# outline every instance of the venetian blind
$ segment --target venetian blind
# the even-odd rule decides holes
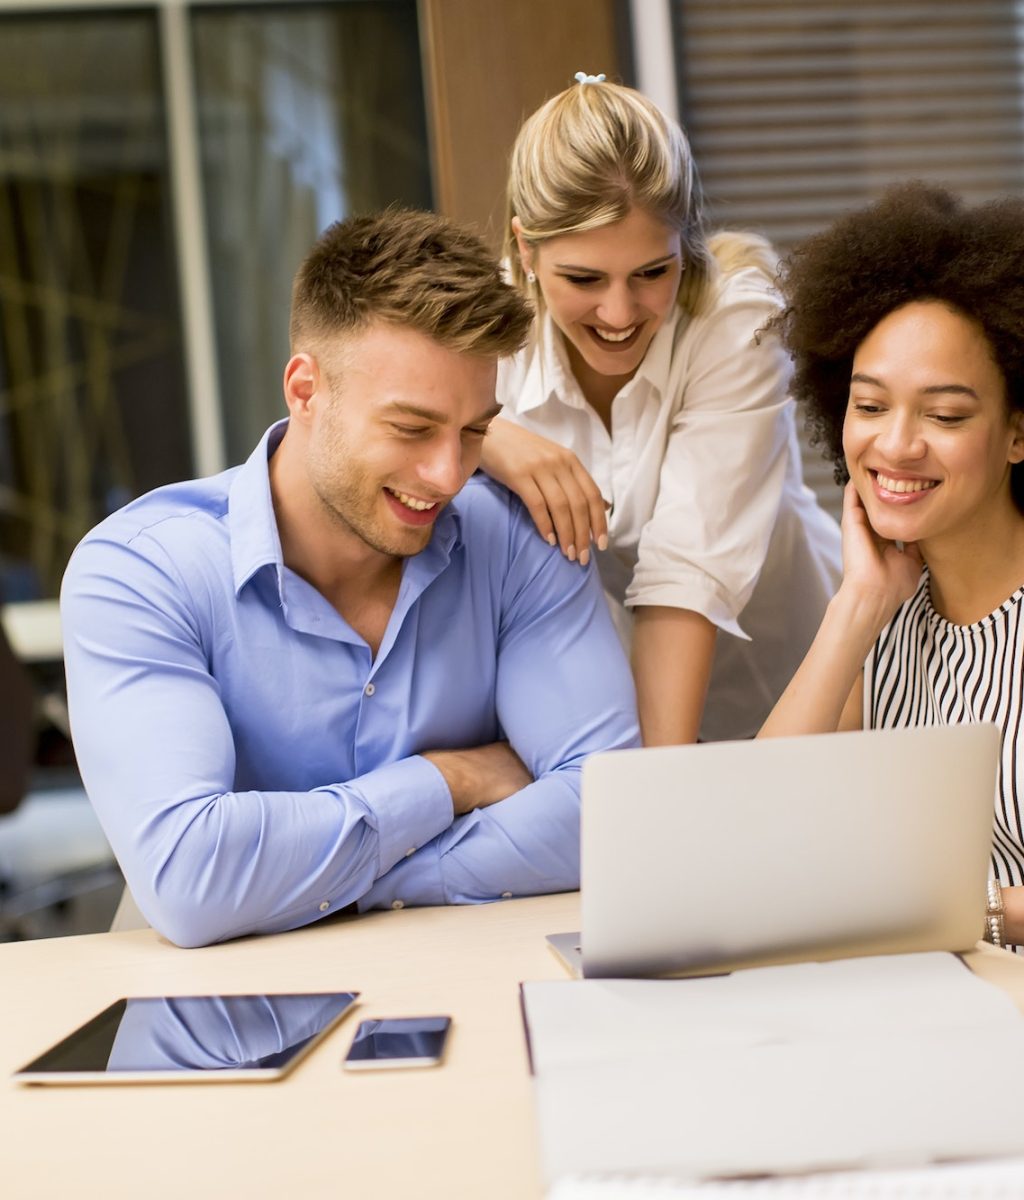
[[[825,0],[672,0],[680,109],[701,173],[714,225],[761,230],[783,251],[839,214],[869,201],[892,181],[916,177],[943,183],[974,203],[1024,186],[1024,107],[1022,103],[1022,32],[1024,5],[1015,0],[862,0],[858,4]],[[837,498],[829,467],[814,450],[805,458],[808,480],[835,511]]]

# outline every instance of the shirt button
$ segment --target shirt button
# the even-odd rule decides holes
[[[512,898],[512,894],[509,890],[501,894],[501,899],[508,899]]]
[[[373,696],[375,692],[375,685],[371,682],[366,685],[364,690],[364,694],[369,697]]]
[[[326,912],[330,907],[330,902],[326,901],[321,902],[319,906],[319,912]]]
[[[416,852],[416,848],[412,847],[405,852],[405,857],[407,858],[412,856]]]
[[[401,899],[397,899],[392,902],[391,907],[394,910],[399,910],[404,908],[404,903]]]

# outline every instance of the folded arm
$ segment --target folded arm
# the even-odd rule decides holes
[[[65,583],[62,601],[70,710],[82,778],[140,909],[153,925],[179,945],[199,945],[253,932],[272,932],[303,925],[360,899],[362,908],[384,903],[428,904],[480,900],[574,887],[578,878],[578,787],[539,777],[572,771],[582,753],[630,741],[632,701],[629,685],[596,661],[575,675],[586,647],[599,660],[605,641],[580,637],[587,622],[608,620],[596,582],[531,536],[532,547],[565,574],[550,585],[561,589],[568,575],[577,588],[539,616],[523,601],[542,633],[517,647],[515,622],[500,656],[499,717],[514,751],[499,745],[413,754],[348,778],[305,789],[285,790],[259,778],[257,787],[239,788],[236,742],[241,735],[211,668],[216,639],[234,636],[220,621],[196,619],[204,598],[189,596],[170,562],[117,543],[86,544],[76,552]],[[317,740],[333,736],[325,727],[298,730],[298,744],[314,752]],[[601,718],[583,735],[569,714],[578,698],[577,720],[597,711]],[[482,807],[506,810],[476,833]],[[282,729],[298,719],[283,699],[279,715]],[[548,663],[563,642],[573,647],[565,662]],[[564,631],[556,627],[562,603],[574,619]],[[539,697],[546,670],[556,695]],[[259,669],[259,646],[246,650]],[[281,769],[281,783],[295,774]]]
[[[581,762],[592,752],[635,746],[639,743],[634,691],[629,669],[593,567],[582,571],[540,544],[523,513],[514,526],[511,568],[505,586],[498,652],[497,707],[502,729],[534,781],[504,800],[456,819],[441,836],[379,879],[358,907],[387,907],[436,886],[431,903],[460,903],[576,889],[579,885],[579,794]]]
[[[309,790],[236,789],[236,741],[218,681],[210,672],[211,645],[172,570],[117,544],[80,547],[69,569],[61,598],[69,701],[76,751],[83,781],[140,909],[152,924],[179,945],[198,945],[256,931],[276,931],[305,924],[356,900],[406,854],[430,841],[451,824],[454,804],[442,770],[418,755]],[[308,739],[327,736],[324,730],[310,729]]]

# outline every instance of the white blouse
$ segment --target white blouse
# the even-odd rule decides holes
[[[499,366],[497,396],[508,419],[574,450],[609,503],[609,549],[595,556],[621,629],[628,639],[628,609],[646,604],[696,610],[720,629],[701,734],[704,741],[753,736],[801,662],[840,578],[839,530],[803,484],[792,402],[786,395],[791,365],[775,336],[757,336],[779,303],[762,273],[748,268],[723,278],[708,309],[692,319],[679,308],[657,333],[636,375],[616,394],[611,411],[611,434],[585,400],[568,362],[561,336],[546,315],[525,348]]]

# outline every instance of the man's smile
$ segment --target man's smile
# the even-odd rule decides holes
[[[439,502],[422,500],[392,488],[386,488],[387,491],[404,505],[416,511],[426,511],[437,507]]]
[[[392,511],[406,524],[420,526],[430,524],[437,516],[442,506],[442,501],[437,500],[429,501],[384,485],[382,489]]]

